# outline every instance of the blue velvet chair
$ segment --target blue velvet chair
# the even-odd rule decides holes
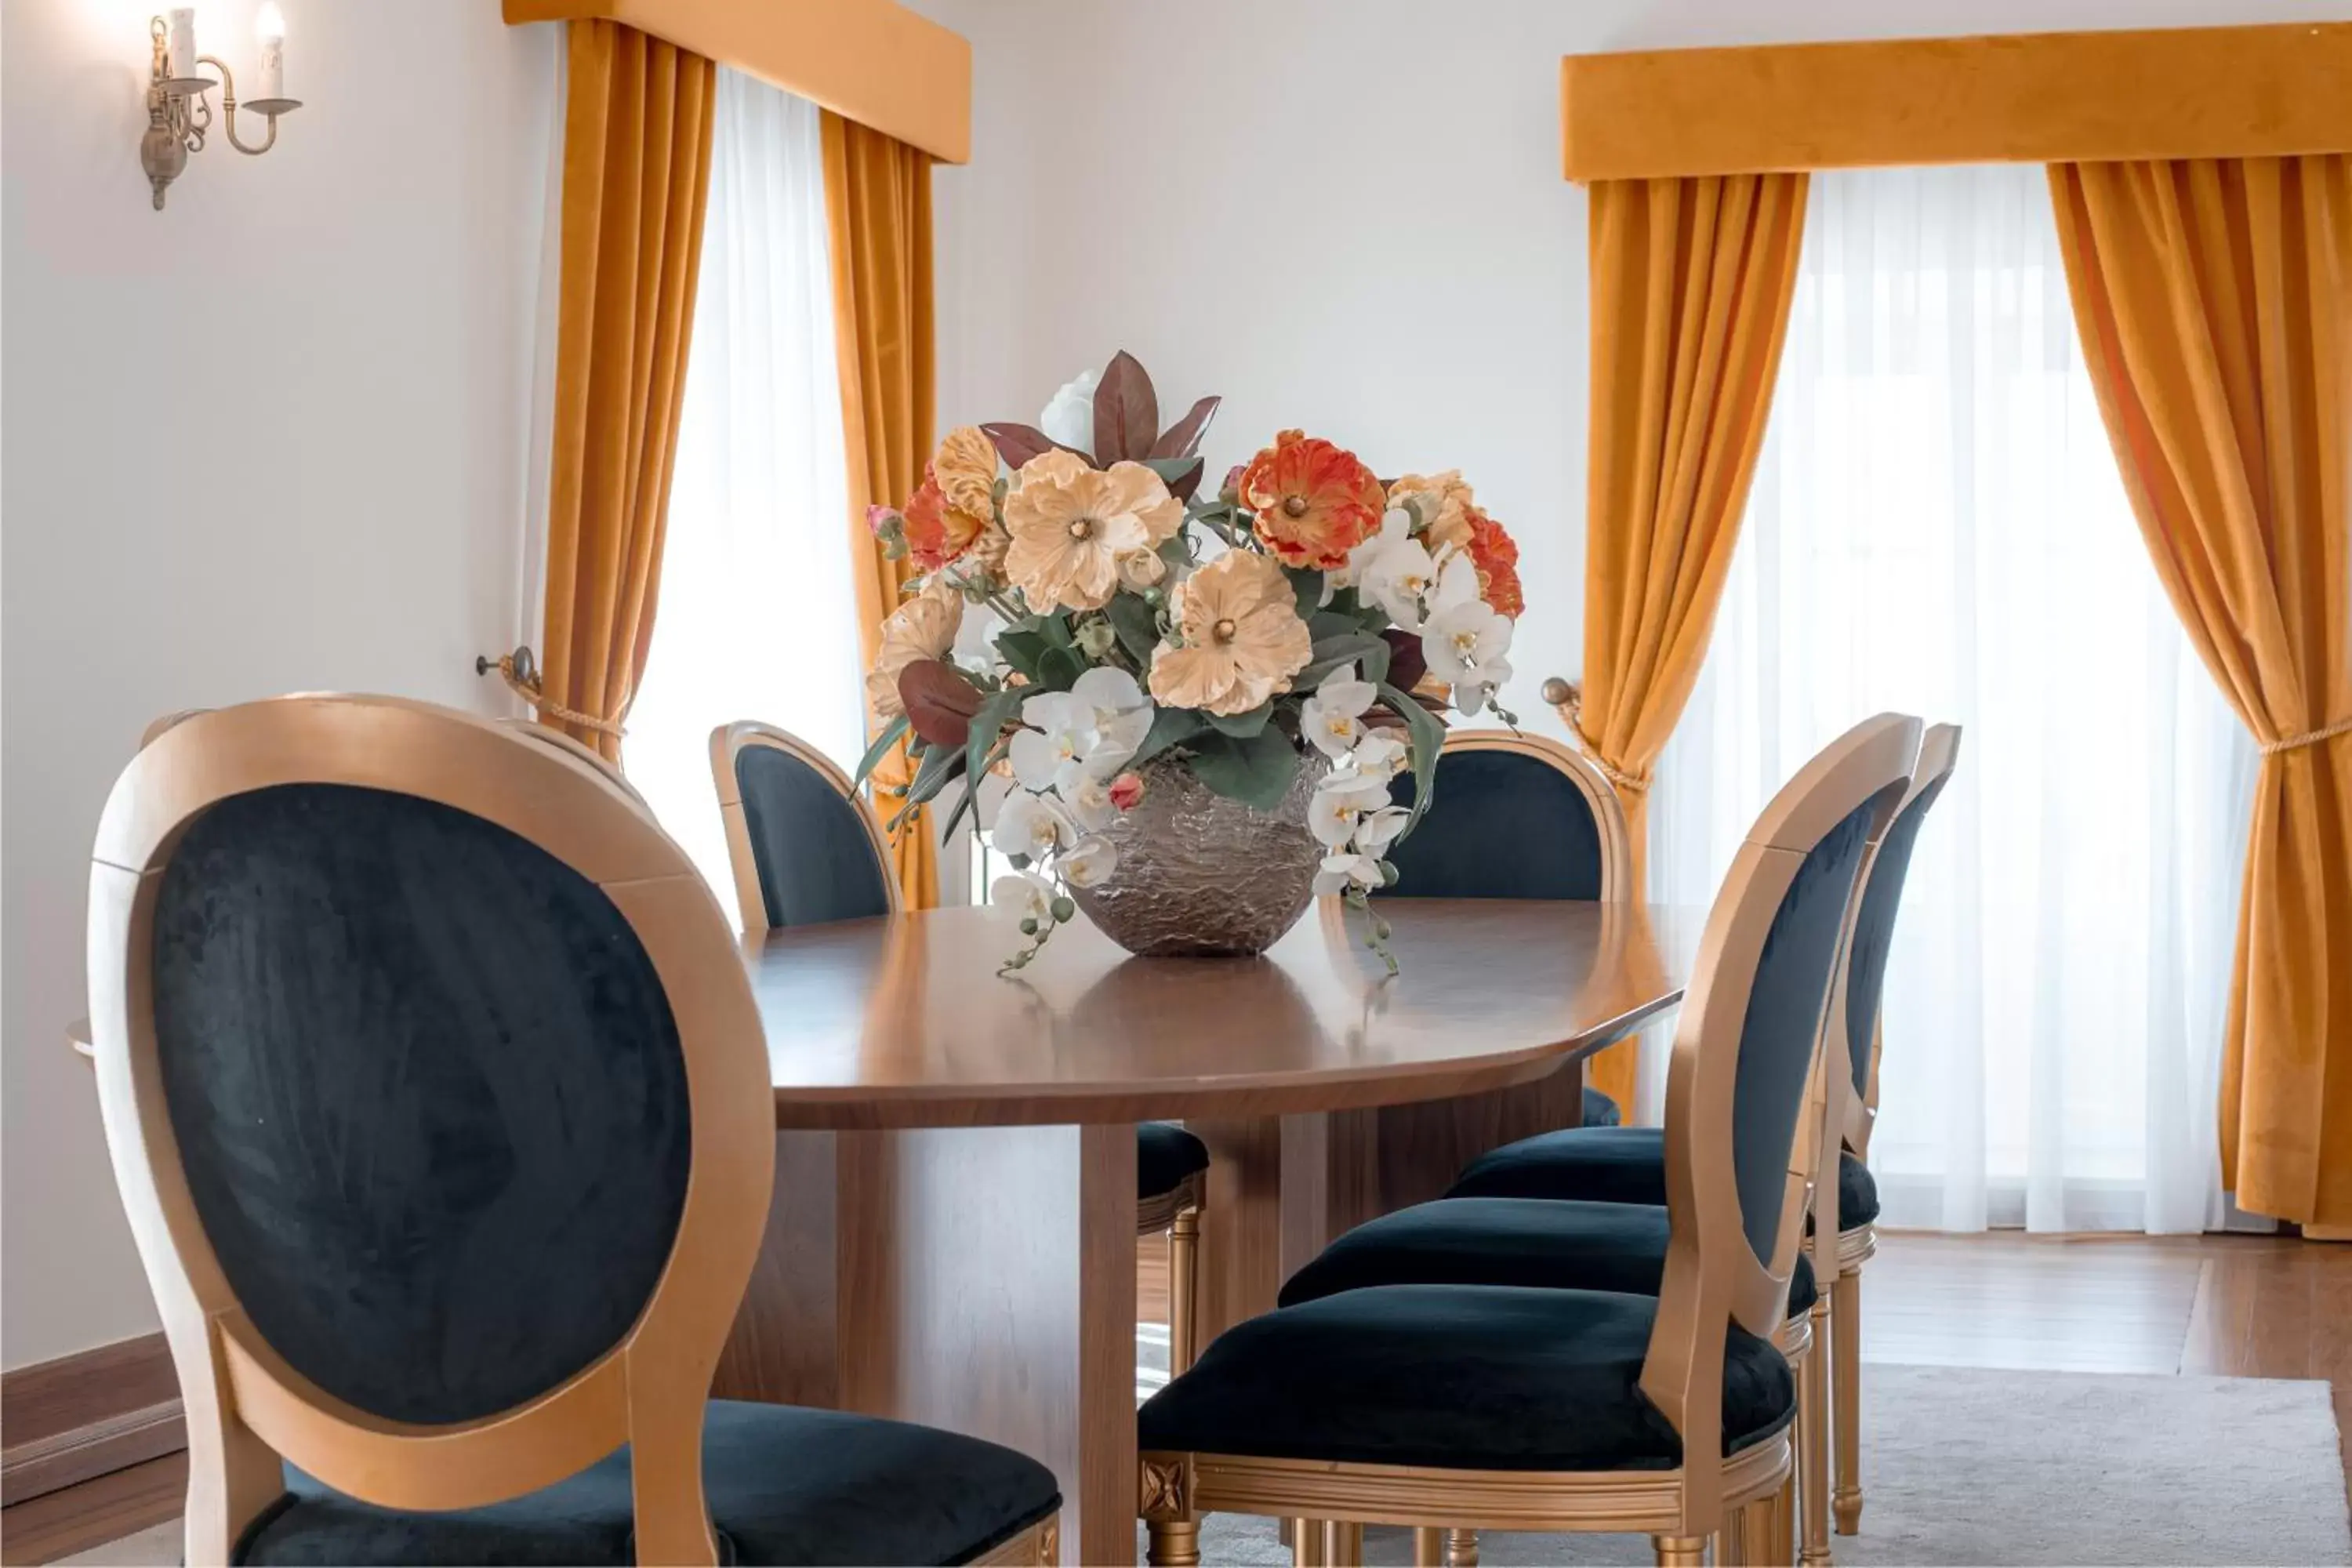
[[[1434,800],[1414,832],[1390,852],[1400,873],[1395,894],[1421,898],[1612,900],[1631,898],[1630,851],[1622,805],[1606,778],[1575,750],[1545,738],[1498,731],[1450,731],[1437,765]],[[1612,1098],[1587,1084],[1580,1096],[1580,1124],[1614,1127],[1622,1121],[1622,1110]],[[1400,805],[1411,804],[1410,776],[1398,779],[1392,792]]]
[[[741,721],[713,731],[709,754],[746,931],[895,913],[901,906],[886,837],[872,811],[839,768],[817,750],[779,728]],[[1189,1364],[1192,1349],[1200,1214],[1205,1203],[1209,1152],[1198,1136],[1173,1123],[1159,1122],[1138,1127],[1138,1234],[1168,1236],[1171,1371]]]
[[[708,1392],[764,1233],[774,1153],[761,1024],[726,919],[689,861],[603,767],[481,719],[393,699],[301,696],[191,716],[160,734],[123,772],[105,808],[92,857],[90,1004],[100,1098],[115,1172],[180,1379],[189,1444],[184,1560],[211,1563],[1036,1563],[1054,1554],[1060,1499],[1051,1472],[1013,1450],[921,1426],[824,1411],[709,1400]]]
[[[1636,1221],[1591,1248],[1615,1273],[1598,1288],[1573,1289],[1524,1276],[1485,1283],[1355,1283],[1298,1298],[1227,1331],[1139,1410],[1140,1489],[1154,1563],[1193,1562],[1199,1514],[1223,1510],[1288,1517],[1304,1561],[1358,1562],[1361,1520],[1412,1524],[1417,1562],[1436,1562],[1444,1532],[1483,1529],[1648,1531],[1661,1563],[1696,1563],[1730,1517],[1780,1496],[1790,1468],[1795,1380],[1769,1338],[1783,1326],[1814,1148],[1805,1103],[1861,867],[1907,782],[1920,731],[1917,720],[1885,714],[1853,730],[1801,772],[1758,819],[1717,895],[1680,1017],[1668,1079],[1666,1236],[1651,1280]]]

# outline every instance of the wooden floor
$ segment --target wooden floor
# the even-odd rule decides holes
[[[2330,1381],[2339,1430],[2352,1435],[2352,1246],[2268,1237],[2037,1237],[1998,1232],[1988,1236],[1889,1235],[1864,1275],[1864,1358],[1882,1363],[2103,1373],[2186,1373]],[[184,1461],[173,1456],[0,1510],[0,1563],[48,1563],[174,1518],[184,1484]],[[1139,1283],[1139,1310],[1148,1321],[1165,1321],[1164,1254],[1146,1241]],[[2352,1488],[2352,1451],[2347,1452],[2347,1482]]]

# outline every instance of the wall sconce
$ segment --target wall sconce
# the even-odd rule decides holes
[[[223,126],[229,143],[241,153],[257,156],[274,146],[278,117],[301,106],[299,100],[283,96],[284,19],[275,0],[265,0],[256,18],[260,48],[258,95],[242,107],[266,116],[268,132],[258,146],[248,146],[236,135],[235,116],[238,107],[232,72],[217,57],[195,53],[193,6],[178,7],[150,20],[152,47],[148,106],[150,123],[141,141],[141,162],[152,185],[153,209],[163,209],[167,186],[184,170],[189,154],[203,150],[214,119],[205,93],[216,85],[222,89]],[[218,79],[198,73],[203,65],[218,71]]]

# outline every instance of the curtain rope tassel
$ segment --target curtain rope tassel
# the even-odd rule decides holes
[[[476,666],[478,677],[496,671],[511,689],[531,705],[542,721],[549,719],[618,738],[625,733],[620,722],[593,716],[544,697],[533,653],[528,645],[519,645],[511,653],[495,658],[478,656]]]
[[[2352,732],[2352,717],[2347,717],[2334,723],[2305,733],[2261,745],[2262,755],[2267,757],[2316,745],[2336,737]]]

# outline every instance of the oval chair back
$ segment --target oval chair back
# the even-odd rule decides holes
[[[286,1490],[281,1458],[347,1495],[387,1508],[448,1510],[530,1493],[631,1444],[637,1549],[643,1561],[715,1562],[701,1473],[702,1407],[761,1239],[772,1176],[772,1110],[761,1024],[726,919],[689,860],[599,767],[484,719],[395,699],[303,695],[195,714],[158,734],[117,780],[92,853],[90,1010],[102,1112],[113,1166],[181,1381],[189,1444],[186,1562],[222,1563]]]
[[[1767,805],[1735,857],[1707,920],[1679,1018],[1668,1072],[1665,1142],[1670,1239],[1657,1318],[1642,1375],[1642,1390],[1683,1435],[1720,1432],[1725,1334],[1732,1322],[1768,1341],[1780,1326],[1800,1239],[1812,1141],[1801,1135],[1808,1084],[1816,1069],[1833,977],[1867,844],[1882,831],[1911,775],[1921,728],[1916,719],[1885,713],[1856,726],[1811,761]],[[1684,1508],[1691,1530],[1710,1530],[1720,1500],[1720,1467],[1689,1464]]]
[[[898,912],[900,898],[886,838],[873,814],[845,773],[818,750],[782,729],[746,720],[715,729],[710,739],[710,758],[745,932]]]
[[[1433,801],[1411,836],[1393,847],[1389,857],[1401,872],[1393,892],[1405,898],[1630,900],[1630,845],[1622,808],[1613,789],[1587,759],[1557,741],[1499,731],[1450,731],[1437,763]],[[1412,778],[1406,773],[1391,788],[1399,805],[1411,804]]]

